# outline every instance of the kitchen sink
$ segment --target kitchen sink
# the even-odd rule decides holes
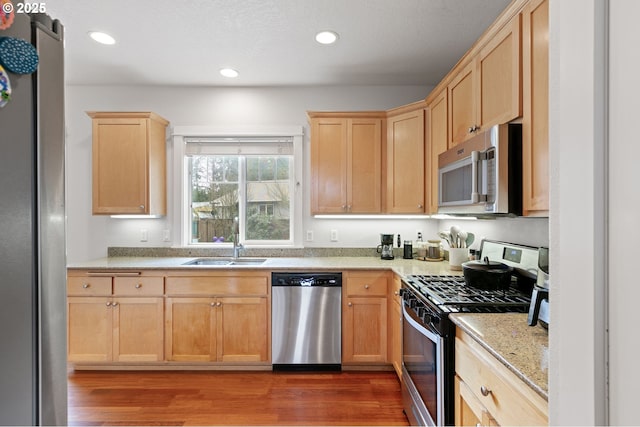
[[[238,266],[247,265],[261,265],[267,260],[263,258],[239,258],[235,259],[231,258],[197,258],[196,259],[183,263],[182,265],[210,266],[221,266],[240,265]]]

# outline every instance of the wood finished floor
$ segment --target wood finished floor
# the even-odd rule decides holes
[[[104,371],[75,371],[68,374],[68,424],[73,426],[128,425],[164,426],[195,425],[206,426],[223,425],[409,425],[402,409],[400,385],[394,372],[291,373],[287,372],[216,372],[190,371],[186,372]]]

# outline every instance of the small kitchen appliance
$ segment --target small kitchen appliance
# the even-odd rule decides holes
[[[520,124],[504,124],[494,126],[447,151],[439,155],[439,188],[438,213],[475,216],[482,215],[496,215],[517,216],[522,214],[522,129]]]
[[[537,280],[532,292],[531,303],[528,316],[528,324],[533,327],[539,322],[544,327],[548,327],[549,321],[549,284],[550,280],[549,271],[549,249],[542,246],[539,250],[539,254]]]
[[[536,280],[538,261],[538,248],[503,242],[482,240],[480,256],[495,262],[503,263],[512,269],[511,281],[508,288],[501,288],[497,285],[478,287],[470,286],[462,275],[411,275],[403,277],[401,290],[402,304],[402,390],[403,406],[411,425],[441,426],[454,424],[455,326],[449,318],[449,314],[458,312],[479,313],[513,312],[526,313],[531,305],[531,292]]]
[[[393,249],[393,240],[394,234],[381,234],[381,244],[377,248],[377,252],[381,254],[381,259],[388,260],[394,260]]]

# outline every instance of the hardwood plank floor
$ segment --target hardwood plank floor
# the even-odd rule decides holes
[[[402,406],[399,382],[394,372],[341,372],[323,373],[195,371],[194,371],[71,371],[68,377],[68,423],[73,426],[124,425],[345,425],[408,425]]]

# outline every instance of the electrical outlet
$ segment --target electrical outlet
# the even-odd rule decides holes
[[[163,241],[165,242],[169,242],[170,240],[170,231],[169,229],[165,229],[164,231],[163,229]]]
[[[424,238],[423,234],[422,229],[416,229],[416,239],[423,238]]]
[[[306,233],[306,241],[310,242],[314,240],[314,234],[312,230],[307,230]]]
[[[338,240],[338,232],[336,229],[332,229],[330,232],[330,240],[333,242],[337,242]]]
[[[140,241],[143,242],[147,242],[148,240],[148,230],[146,229],[141,229],[140,232]]]

